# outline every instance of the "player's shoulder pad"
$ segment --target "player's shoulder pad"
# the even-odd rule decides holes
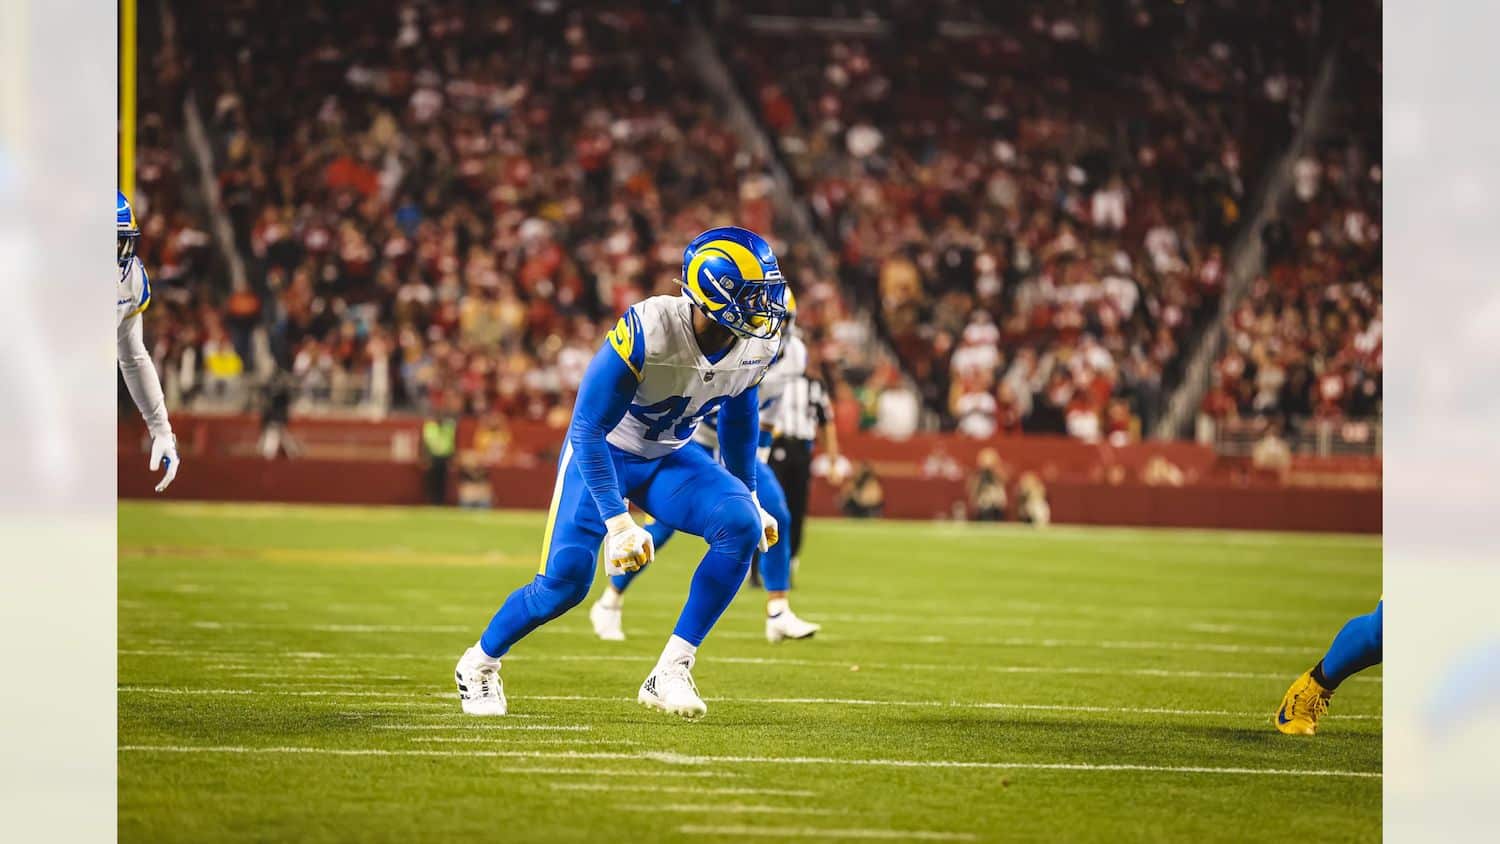
[[[642,380],[648,342],[645,329],[639,312],[640,304],[627,309],[607,336],[607,340],[610,345],[627,365],[638,381]]]
[[[805,342],[799,336],[789,336],[785,340],[779,356],[782,365],[799,374],[806,371],[808,354]]]

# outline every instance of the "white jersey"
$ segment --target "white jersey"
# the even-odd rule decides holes
[[[140,313],[149,306],[151,294],[149,278],[139,258],[132,257],[126,267],[120,270],[117,282],[117,328],[130,317]]]
[[[608,443],[627,452],[649,458],[661,457],[685,445],[705,417],[715,415],[725,401],[759,384],[779,350],[780,339],[739,338],[717,362],[709,362],[700,349],[692,325],[693,302],[685,296],[656,296],[631,306],[606,339],[638,378],[638,387],[625,417],[605,436]]]
[[[151,287],[146,271],[138,258],[133,258],[124,268],[119,270],[117,280],[117,360],[128,389],[153,437],[170,436],[172,432],[159,379],[149,354],[144,344],[141,314],[150,305]]]
[[[785,335],[778,355],[772,362],[759,386],[760,427],[764,430],[775,430],[781,410],[782,399],[790,383],[805,371],[807,360],[806,346],[800,338],[792,335]],[[712,450],[718,449],[717,419],[707,417],[693,436],[693,440]]]

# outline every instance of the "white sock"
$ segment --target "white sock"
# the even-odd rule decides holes
[[[768,617],[774,617],[789,609],[789,603],[787,598],[773,598],[767,600],[767,613]]]
[[[491,657],[483,649],[481,642],[477,641],[465,655],[466,661],[482,665],[498,665],[501,660],[497,657]]]
[[[669,638],[657,665],[686,662],[690,668],[695,661],[697,646],[693,645],[675,634]]]
[[[608,586],[602,594],[599,600],[600,605],[607,609],[621,609],[623,605],[623,593],[617,590],[612,586]]]

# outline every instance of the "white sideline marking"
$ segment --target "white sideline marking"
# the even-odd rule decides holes
[[[630,792],[736,795],[749,795],[803,797],[815,796],[817,792],[809,790],[732,787],[672,786],[663,786],[646,783],[637,783],[630,786]],[[554,783],[549,786],[554,790],[580,791],[619,792],[622,787],[614,783]]]
[[[470,716],[474,723],[457,723],[449,725],[438,725],[386,724],[370,725],[374,729],[401,730],[438,730],[478,728],[487,731],[539,731],[562,732],[585,732],[594,729],[589,725],[542,725],[524,724],[516,725],[492,723]]]
[[[1203,710],[1148,707],[1116,707],[1079,705],[921,700],[884,700],[876,699],[793,697],[777,698],[709,697],[706,701],[746,704],[926,707],[972,709],[1008,709],[1042,711],[1199,716],[1270,718],[1272,713],[1257,711]],[[259,694],[295,696],[429,698],[456,698],[456,693],[376,692],[319,690],[243,689],[216,689],[121,686],[119,692],[189,695],[252,695]],[[570,695],[523,695],[511,697],[517,700],[617,702],[634,700],[628,697]],[[1325,715],[1335,720],[1382,720],[1384,716],[1377,714]],[[587,727],[552,727],[536,726],[531,729],[587,729]]]
[[[747,704],[834,705],[998,709],[1019,709],[1039,711],[1086,712],[1101,712],[1125,714],[1152,714],[1189,716],[1245,717],[1269,720],[1273,713],[1253,711],[1204,710],[1041,704],[920,700],[887,700],[831,698],[771,698],[705,697],[704,701]],[[634,700],[626,697],[566,695],[520,695],[510,699],[552,701],[595,701],[600,702]],[[1341,720],[1381,720],[1384,716],[1377,714],[1328,714],[1322,717]]]
[[[410,736],[409,741],[417,743],[445,743],[464,744],[468,743],[496,745],[515,744],[535,745],[539,744],[556,745],[636,745],[637,741],[625,739],[569,738],[498,738],[475,736]]]
[[[802,838],[828,839],[832,838],[894,840],[955,841],[975,841],[976,835],[969,833],[957,833],[926,830],[896,830],[876,828],[773,827],[740,825],[681,825],[676,830],[684,835],[699,836]]]
[[[1222,643],[1130,640],[1092,640],[1045,637],[986,637],[927,635],[903,637],[859,636],[837,638],[842,643],[876,643],[909,645],[934,644],[985,645],[1015,647],[1190,651],[1220,653],[1307,654],[1321,652],[1325,646],[1311,644],[1299,646]],[[212,657],[222,659],[240,655],[232,652],[194,651],[166,649],[126,649],[116,652],[123,655]],[[350,659],[351,655],[308,651],[277,654],[279,658],[306,659]],[[386,652],[359,654],[359,659],[433,659],[435,655]],[[763,634],[734,630],[718,630],[713,634],[716,639],[764,640]],[[594,637],[592,630],[542,627],[542,631],[558,635],[572,635]],[[294,626],[287,629],[317,629],[317,626]],[[367,630],[362,632],[403,632],[397,628],[386,631]]]
[[[1125,764],[1063,763],[891,759],[885,758],[846,759],[822,757],[690,756],[673,754],[677,765],[739,764],[810,765],[1001,770],[1062,770],[1066,771],[1192,773],[1239,775],[1344,777],[1380,779],[1382,772],[1329,769],[1287,769],[1193,766],[1165,766]],[[662,761],[660,754],[612,752],[476,750],[466,751],[415,749],[338,748],[291,746],[121,745],[118,752],[216,753],[241,754],[301,754],[347,756],[413,756],[593,760]]]
[[[673,813],[714,814],[787,814],[824,816],[846,814],[842,811],[826,809],[765,805],[732,804],[664,804],[644,805],[628,804],[611,807],[616,811],[652,811]]]
[[[856,664],[867,669],[910,671],[919,670],[969,672],[982,671],[1017,674],[1038,673],[1204,679],[1288,680],[1292,675],[1285,672],[1247,672],[1178,670],[1153,668],[1131,669],[1071,666],[1057,667],[971,663],[883,663],[842,660],[821,660],[775,657],[730,657],[707,655],[699,658],[706,663],[818,667],[846,669]],[[532,661],[629,662],[648,665],[652,657],[621,654],[564,654],[527,657],[523,655],[507,657],[507,661]],[[273,655],[244,652],[206,652],[177,649],[127,650],[117,652],[123,655],[141,655],[189,658],[240,657],[255,659],[264,665]],[[360,655],[360,659],[380,658],[408,660],[438,660],[438,654],[388,652]],[[239,673],[239,664],[219,663],[203,667],[236,672],[236,676],[274,679],[286,677],[286,673]],[[316,652],[301,652],[291,656],[304,660],[352,658],[347,655]],[[350,680],[350,674],[299,674],[296,678]],[[1383,683],[1382,676],[1357,675],[1344,682]],[[413,679],[402,675],[366,675],[376,679]]]

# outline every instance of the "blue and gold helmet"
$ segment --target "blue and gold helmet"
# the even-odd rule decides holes
[[[122,192],[117,190],[117,260],[120,267],[126,266],[133,257],[135,253],[140,231],[132,206]]]
[[[681,283],[685,293],[706,316],[741,337],[767,339],[777,336],[786,320],[789,291],[771,247],[761,236],[740,227],[717,227],[699,234],[684,250]]]

